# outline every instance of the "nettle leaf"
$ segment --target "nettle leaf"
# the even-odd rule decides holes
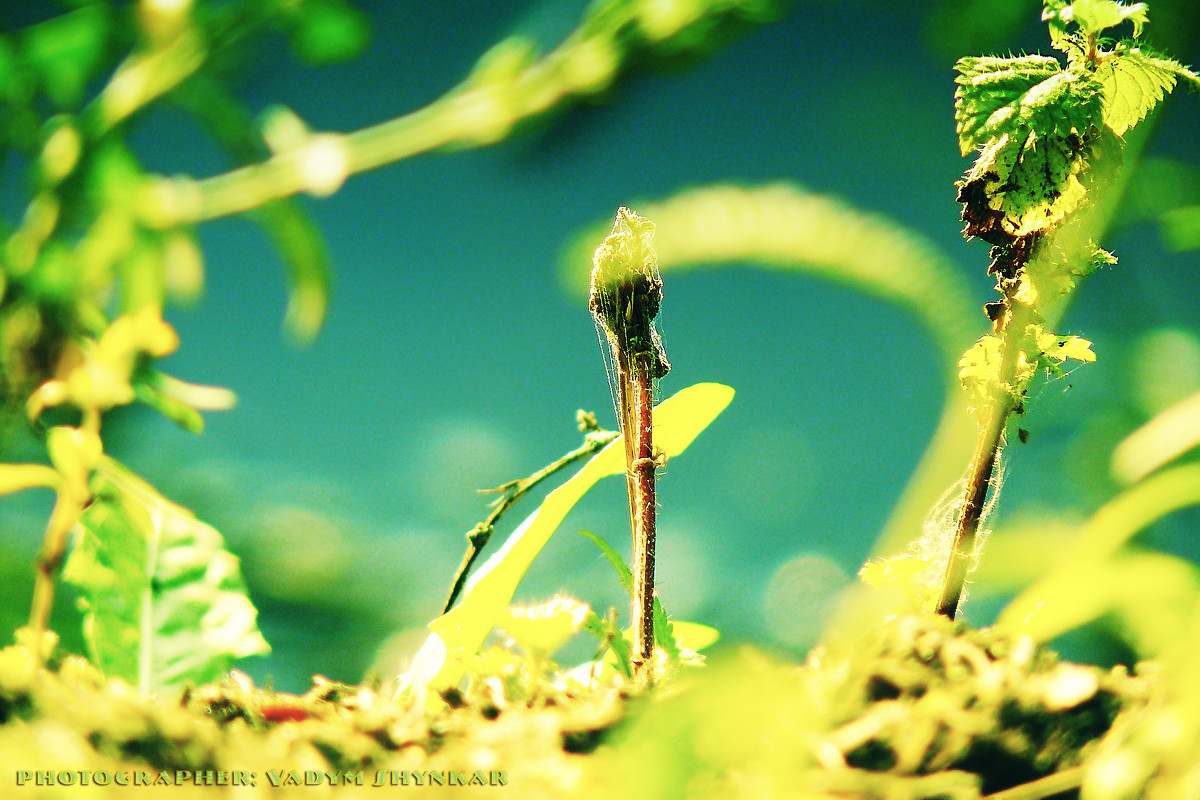
[[[1141,121],[1175,86],[1178,72],[1186,70],[1180,63],[1150,54],[1126,41],[1117,46],[1113,54],[1100,64],[1095,71],[1095,78],[1102,85],[1104,102],[1104,121],[1116,134],[1121,135]]]
[[[1091,341],[1075,335],[1059,336],[1047,333],[1042,352],[1047,358],[1060,363],[1069,358],[1075,360],[1083,362],[1093,362],[1097,359],[1091,348]],[[1043,344],[1043,340],[1039,336],[1039,344]]]
[[[626,473],[623,438],[619,437],[590,459],[576,474],[546,496],[540,507],[522,522],[503,545],[468,581],[460,604],[428,625],[432,634],[415,657],[411,668],[401,679],[401,689],[428,687],[439,692],[456,686],[464,675],[468,664],[511,601],[522,577],[570,510],[597,481],[606,476]],[[726,407],[735,393],[730,387],[711,382],[687,387],[654,408],[654,438],[656,448],[670,458],[680,454]]]
[[[209,682],[229,670],[235,659],[270,652],[256,624],[257,612],[248,598],[237,558],[226,550],[221,534],[185,509],[163,498],[155,489],[115,461],[105,458],[97,472],[101,479],[93,502],[84,512],[77,527],[77,544],[65,566],[63,577],[78,588],[85,617],[85,633],[93,661],[107,676],[123,678],[145,694]]]
[[[1048,22],[1052,33],[1062,35],[1070,24],[1076,24],[1082,34],[1094,35],[1130,20],[1133,26],[1133,34],[1135,38],[1141,35],[1143,27],[1148,21],[1148,8],[1146,3],[1140,2],[1128,4],[1114,0],[1078,0],[1072,3],[1066,3],[1061,0],[1047,0],[1042,15],[1042,20]]]
[[[1079,177],[1085,163],[1082,149],[1076,149],[1077,139],[1042,139],[1031,132],[1023,142],[1015,143],[1006,133],[983,151],[961,186],[958,198],[964,205],[965,234],[979,237],[993,244],[1003,244],[1011,238],[1045,230],[1058,224],[1079,206],[1087,192]]]
[[[1001,340],[992,334],[985,334],[971,347],[963,355],[959,363],[959,371],[958,376],[961,383],[977,402],[986,404],[988,397],[988,387],[999,379]]]
[[[992,57],[963,57],[956,63],[955,68],[960,74],[956,81],[958,85],[955,95],[955,117],[961,152],[965,156],[976,148],[987,144],[1004,133],[1014,131],[1021,122],[1023,100],[1033,94],[1034,101],[1051,93],[1061,92],[1065,74],[1056,58],[1034,55],[1010,58]]]
[[[957,64],[956,118],[963,155],[976,146],[983,149],[961,187],[958,200],[964,204],[965,233],[996,244],[1054,227],[1079,206],[1087,192],[1079,176],[1086,165],[1092,131],[1101,123],[1103,108],[1101,84],[1073,70],[1062,70],[1056,59],[1038,56],[1011,58],[963,58]]]

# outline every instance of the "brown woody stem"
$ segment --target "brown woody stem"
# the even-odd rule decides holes
[[[633,424],[626,436],[633,439],[630,475],[633,539],[633,579],[632,618],[635,622],[635,664],[640,666],[652,660],[655,643],[653,608],[655,579],[656,499],[655,495],[656,463],[652,436],[653,380],[649,353],[639,353],[634,356],[633,385]]]

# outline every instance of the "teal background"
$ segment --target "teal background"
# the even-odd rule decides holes
[[[707,183],[789,181],[888,217],[932,239],[952,259],[980,306],[992,296],[984,243],[962,241],[954,185],[969,162],[959,156],[953,118],[953,62],[966,52],[1050,51],[1035,3],[1006,3],[1018,25],[990,15],[985,3],[795,3],[776,22],[746,31],[704,58],[642,63],[606,92],[483,150],[427,154],[353,178],[331,199],[305,201],[326,236],[336,273],[326,327],[307,349],[290,346],[280,332],[286,296],[280,260],[259,228],[234,217],[200,227],[208,284],[199,304],[167,312],[184,344],[163,366],[182,379],[231,387],[240,399],[231,412],[209,414],[203,436],[185,434],[149,412],[120,411],[106,425],[115,455],[223,532],[243,564],[273,655],[242,665],[253,677],[299,692],[313,672],[358,681],[394,634],[402,651],[439,610],[471,527],[487,514],[485,489],[529,473],[576,446],[575,409],[593,409],[611,427],[611,401],[586,300],[562,287],[559,259],[571,236],[615,212]],[[727,646],[743,641],[798,654],[813,642],[831,597],[861,565],[933,431],[944,395],[936,347],[910,315],[865,295],[809,277],[734,265],[667,276],[661,328],[673,368],[662,384],[663,397],[700,380],[728,383],[738,391],[730,408],[660,478],[659,592],[670,614],[718,627]],[[1145,416],[1137,395],[1143,336],[1160,327],[1182,328],[1196,342],[1197,254],[1168,252],[1146,210],[1155,191],[1127,200],[1126,220],[1104,243],[1122,262],[1087,281],[1059,331],[1092,338],[1099,362],[1038,390],[1029,420],[1030,444],[1011,448],[999,523],[1032,509],[1092,510],[1102,498],[1108,448]],[[369,51],[352,63],[317,69],[298,64],[281,38],[247,54],[239,94],[252,110],[286,104],[315,130],[351,131],[420,107],[454,86],[488,46],[517,29],[557,43],[583,8],[576,2],[359,3],[373,21]],[[567,592],[602,608],[628,603],[601,553],[573,531],[586,527],[628,552],[624,483],[609,479],[574,512],[527,576],[519,597],[532,601]],[[187,118],[163,110],[141,122],[133,140],[149,169],[207,177],[232,166]],[[1161,112],[1148,154],[1179,195],[1197,203],[1198,99],[1179,90]],[[32,559],[49,500],[20,498],[0,504],[13,560]],[[1185,513],[1159,527],[1154,544],[1197,557],[1184,532],[1198,521]],[[1171,28],[1173,55],[1197,64],[1194,29]],[[1076,645],[1097,659],[1121,657],[1099,634]],[[1186,384],[1191,367],[1156,359],[1152,372]],[[998,605],[984,596],[966,612],[973,623],[986,623]],[[506,517],[499,538],[536,506],[528,498]],[[58,612],[70,628],[69,597]]]

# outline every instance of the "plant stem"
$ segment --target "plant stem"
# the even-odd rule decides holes
[[[656,463],[652,435],[653,383],[650,353],[639,353],[634,355],[632,419],[632,428],[626,430],[627,441],[633,440],[630,464],[633,540],[633,593],[631,618],[637,621],[635,636],[635,665],[643,665],[652,659],[655,643],[653,608],[655,577],[656,513]]]
[[[619,210],[611,233],[594,253],[588,306],[608,342],[617,375],[611,376],[617,401],[617,412],[625,442],[629,503],[633,544],[632,574],[633,583],[631,616],[635,635],[634,670],[649,683],[653,677],[644,667],[652,662],[655,642],[653,609],[656,524],[655,501],[655,471],[658,467],[652,436],[654,383],[671,369],[654,323],[662,298],[662,284],[652,243],[654,225],[623,206]]]
[[[543,480],[572,464],[598,452],[619,436],[616,432],[603,430],[596,425],[594,415],[580,411],[578,415],[581,430],[585,433],[583,444],[550,464],[524,478],[509,482],[493,489],[480,491],[502,493],[501,497],[493,503],[493,511],[467,535],[469,544],[445,603],[442,614],[448,612],[460,595],[473,565],[494,532],[494,527],[504,513],[518,500]]]
[[[82,504],[70,495],[69,489],[63,488],[59,494],[47,525],[42,547],[36,559],[36,571],[29,623],[33,633],[32,640],[36,649],[35,657],[40,661],[42,636],[46,630],[53,605],[56,579],[65,553],[67,537],[82,510]]]
[[[1066,792],[1081,787],[1085,772],[1084,766],[1075,766],[1043,777],[1039,779],[987,795],[982,800],[1039,800]]]
[[[936,612],[952,619],[956,616],[967,574],[974,559],[981,518],[1003,444],[1007,421],[1014,410],[1022,388],[1015,385],[1018,364],[1023,352],[1023,339],[1029,311],[1009,299],[1008,307],[1016,309],[1004,327],[997,379],[991,390],[986,420],[978,436],[953,542],[936,608]]]
[[[953,619],[956,615],[967,573],[974,556],[981,516],[1002,444],[1005,425],[1013,407],[1011,400],[1006,403],[993,404],[989,412],[987,422],[979,436],[950,555],[936,609],[938,613]]]

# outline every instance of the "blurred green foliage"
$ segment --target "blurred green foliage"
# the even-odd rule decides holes
[[[267,231],[286,263],[291,294],[286,327],[301,342],[317,334],[327,302],[331,274],[322,236],[293,195],[335,193],[347,176],[431,149],[491,145],[562,102],[608,90],[620,69],[645,57],[702,53],[731,28],[770,19],[772,3],[597,1],[562,45],[547,51],[519,36],[490,49],[460,86],[425,108],[350,134],[316,133],[284,107],[255,116],[229,88],[241,56],[258,38],[282,32],[300,60],[318,66],[352,58],[367,45],[368,27],[360,10],[339,0],[143,3],[85,3],[0,36],[0,96],[5,178],[24,187],[19,214],[0,222],[0,404],[7,428],[28,423],[47,447],[39,463],[2,465],[0,490],[51,487],[58,495],[39,574],[44,599],[76,521],[91,535],[72,572],[96,611],[110,600],[100,554],[127,535],[143,569],[151,562],[142,548],[161,531],[145,514],[117,514],[121,500],[105,496],[103,416],[115,407],[140,401],[193,431],[203,427],[199,411],[230,406],[230,393],[177,381],[154,366],[180,343],[162,317],[165,303],[195,298],[204,286],[204,266],[194,227],[206,220],[242,211]],[[1168,513],[1196,503],[1196,381],[1153,387],[1147,379],[1123,425],[1142,428],[1118,448],[1105,502],[1091,515],[1063,500],[1060,516],[994,538],[1016,557],[990,570],[996,583],[1025,590],[1001,617],[1005,635],[963,633],[936,619],[898,617],[864,641],[843,623],[804,674],[752,655],[624,728],[596,763],[596,782],[669,796],[689,788],[757,795],[804,786],[813,793],[974,796],[999,787],[970,773],[998,753],[1021,762],[1023,780],[1061,771],[1090,798],[1135,797],[1147,788],[1169,798],[1195,785],[1199,742],[1200,588],[1194,563],[1141,546],[1136,536]],[[737,259],[813,273],[906,306],[934,332],[949,366],[968,330],[965,293],[939,253],[916,233],[789,185],[756,189],[722,186],[688,192],[645,211],[659,222],[664,271]],[[1043,103],[1064,71],[1055,59],[1027,56],[1014,71],[978,59],[960,73],[966,83],[992,81],[997,93],[959,115],[964,151],[999,141],[971,179],[1002,184],[1010,194],[975,233],[1026,235],[1047,219],[1056,225],[1079,201],[1075,151],[1016,156],[1033,126],[1085,127],[1104,98],[1124,97],[1123,111],[1103,118],[1119,134],[1143,118],[1180,71],[1125,48],[1125,60],[1057,106]],[[446,689],[473,668],[473,703],[508,701],[535,714],[546,671],[529,672],[530,653],[546,659],[555,647],[538,639],[550,626],[572,632],[584,624],[567,604],[534,631],[507,605],[532,553],[485,573],[504,578],[498,595],[474,598],[485,607],[465,627],[441,626],[461,652],[450,677],[433,667]],[[239,167],[215,177],[153,175],[130,142],[130,123],[160,102],[191,114]],[[882,549],[911,538],[928,508],[961,468],[967,419],[961,394],[948,393],[944,424]],[[1139,657],[1154,658],[1144,678],[1056,664],[1032,644],[1106,619]],[[939,5],[928,28],[941,46],[953,49],[1019,29],[1032,3]],[[31,686],[37,641],[0,653],[6,703],[25,715],[50,707]],[[1144,206],[1177,249],[1197,248],[1200,215],[1185,186],[1174,199]],[[219,656],[182,675],[189,681],[226,669],[230,657],[258,649],[257,632],[242,627],[240,646],[186,645]],[[612,697],[586,698],[569,734],[602,732],[616,717]],[[1058,25],[1067,11],[1114,11],[1138,23],[1143,9],[1097,2],[1050,3]],[[233,559],[210,535],[184,558],[189,589],[198,563]],[[56,667],[91,698],[103,684],[90,667],[68,658]],[[493,626],[508,623],[528,653],[478,648]],[[78,748],[95,741],[46,718],[47,740]],[[542,755],[561,767],[564,726],[548,725]],[[231,571],[212,605],[229,600],[246,612],[241,583]],[[235,693],[242,702],[271,703],[234,679],[203,713]],[[435,748],[420,710],[405,717],[413,742]],[[1039,352],[1083,341],[1039,331],[1031,337]],[[490,745],[454,741],[435,757],[451,759]],[[597,637],[618,635],[620,626],[594,615],[586,620]],[[133,593],[163,601],[169,589],[150,580]],[[172,519],[191,533],[212,530],[180,510]],[[364,701],[352,710],[356,725],[380,725]],[[869,627],[896,609],[875,606],[855,624]],[[454,707],[447,717],[473,733],[479,721]],[[115,674],[129,673],[93,643],[97,662]],[[117,698],[104,719],[133,713],[133,700]],[[145,508],[175,508],[146,485]],[[322,752],[309,744],[296,759],[321,767]],[[506,730],[507,742],[534,742],[519,724]],[[1142,195],[1154,194],[1161,182],[1143,178]],[[27,737],[4,731],[14,753]],[[1139,134],[1129,133],[1131,161],[1136,160]],[[1040,170],[1055,190],[1038,194]],[[49,599],[33,615],[45,625]],[[762,771],[743,781],[748,764]],[[1168,23],[1163,36],[1184,35]]]

